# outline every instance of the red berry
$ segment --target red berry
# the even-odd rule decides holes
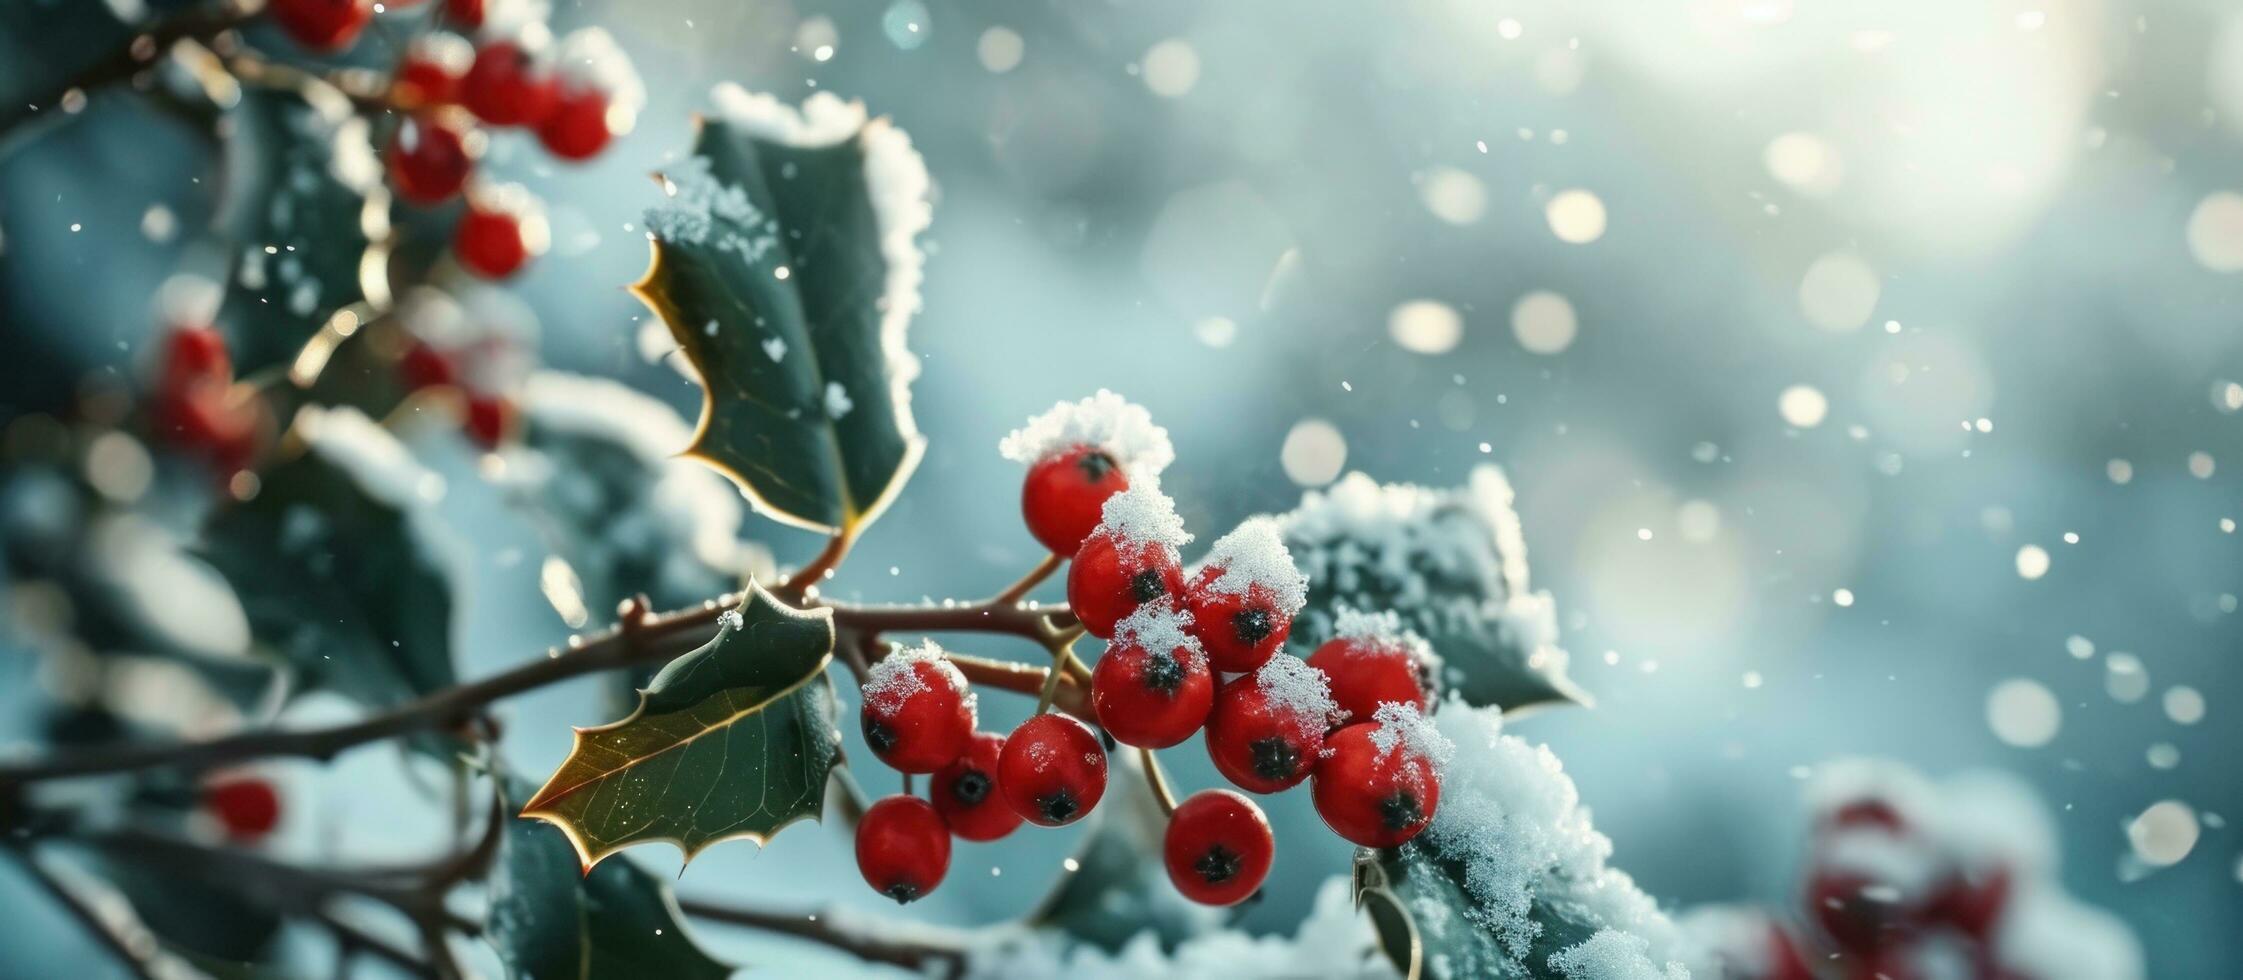
[[[1228,673],[1241,673],[1259,668],[1284,643],[1290,632],[1291,617],[1283,612],[1273,591],[1256,583],[1241,593],[1225,591],[1215,584],[1222,578],[1222,568],[1208,567],[1199,574],[1185,594],[1185,603],[1193,619],[1193,633],[1198,637],[1216,669]]]
[[[1864,872],[1834,868],[1820,868],[1810,874],[1805,893],[1806,913],[1836,948],[1861,957],[1904,943],[1917,929],[1909,902],[1895,888]]]
[[[1329,680],[1333,697],[1349,722],[1365,722],[1372,718],[1381,703],[1398,702],[1416,706],[1422,712],[1431,710],[1436,682],[1430,650],[1412,634],[1369,633],[1337,637],[1321,645],[1308,659],[1308,663],[1322,671]]]
[[[1111,454],[1097,447],[1079,445],[1041,459],[1029,469],[1023,486],[1022,503],[1024,520],[1031,534],[1048,549],[1060,555],[1074,555],[1101,521],[1105,500],[1129,486],[1129,479]]]
[[[931,643],[919,648],[892,654],[875,664],[862,689],[861,727],[867,743],[882,761],[904,773],[933,773],[959,759],[972,743],[976,721],[976,703],[963,676]]]
[[[1254,793],[1273,793],[1295,786],[1309,775],[1323,751],[1330,718],[1336,711],[1321,673],[1289,654],[1264,666],[1257,674],[1237,677],[1221,686],[1207,724],[1206,746],[1217,769],[1235,785]]]
[[[470,441],[488,451],[495,451],[514,430],[517,412],[516,407],[512,401],[501,396],[476,395],[468,398],[463,429]]]
[[[415,341],[400,358],[396,368],[399,382],[408,389],[416,391],[429,387],[450,386],[457,383],[457,369],[451,357],[424,342]]]
[[[465,75],[472,65],[475,54],[473,46],[464,38],[452,33],[437,31],[416,38],[396,67],[392,84],[393,93],[405,106],[438,106],[454,104],[458,101]]]
[[[941,815],[927,802],[917,797],[899,794],[884,798],[869,808],[858,823],[855,842],[856,860],[866,881],[878,892],[905,904],[929,894],[939,885],[947,872],[951,849],[950,833]]]
[[[349,47],[372,18],[373,0],[272,0],[269,9],[279,27],[300,45],[318,52],[337,52]]]
[[[1171,816],[1164,836],[1163,855],[1170,879],[1185,897],[1205,905],[1228,906],[1242,901],[1259,889],[1271,868],[1275,843],[1270,825],[1258,804],[1230,790],[1207,790],[1195,794],[1178,806]]]
[[[1079,720],[1052,711],[1029,718],[1007,738],[998,763],[998,787],[1007,804],[1022,817],[1041,826],[1059,826],[1071,823],[1092,810],[1104,793],[1108,776],[1107,757],[1095,734]]]
[[[533,255],[542,251],[546,242],[546,232],[542,217],[537,213],[534,200],[519,188],[507,187],[471,196],[468,209],[460,218],[454,232],[454,255],[465,269],[483,278],[498,279],[512,275]]]
[[[217,821],[228,836],[237,840],[253,840],[269,834],[278,826],[281,814],[281,802],[277,789],[267,780],[254,777],[236,777],[214,780],[204,786],[202,793],[202,805]]]
[[[1981,940],[1990,939],[2001,921],[2011,893],[2011,874],[2006,867],[1996,866],[1991,868],[1965,870],[1953,875],[1932,895],[1926,911],[1926,917],[1945,923],[1966,934]]]
[[[555,156],[574,161],[589,160],[606,147],[614,134],[609,126],[608,115],[610,101],[607,94],[598,88],[563,88],[553,112],[538,127],[537,134],[542,144]]]
[[[537,126],[555,112],[559,99],[559,82],[532,53],[514,41],[494,41],[480,47],[460,86],[460,101],[479,118],[495,126]]]
[[[992,841],[1010,835],[1024,819],[1004,801],[997,789],[997,775],[1005,738],[997,733],[976,732],[966,752],[932,776],[929,787],[930,800],[957,837],[974,841]]]
[[[441,16],[453,25],[470,30],[480,29],[484,24],[486,19],[486,0],[444,0]]]
[[[1186,740],[1204,724],[1212,707],[1214,683],[1205,655],[1184,628],[1186,621],[1172,604],[1165,601],[1148,604],[1116,627],[1115,637],[1094,668],[1090,701],[1100,723],[1117,742],[1147,748],[1163,748]]]
[[[1311,785],[1314,806],[1329,828],[1344,839],[1364,847],[1383,848],[1399,846],[1418,835],[1433,819],[1439,800],[1439,777],[1433,762],[1406,739],[1382,734],[1381,724],[1366,722],[1345,726],[1328,736],[1324,757],[1318,762]]]
[[[426,205],[442,202],[460,192],[465,185],[475,162],[466,137],[453,121],[433,112],[410,115],[401,122],[386,148],[385,159],[390,180],[400,197],[411,203]]]
[[[1102,530],[1090,536],[1076,553],[1067,577],[1067,593],[1070,610],[1093,636],[1110,639],[1117,624],[1144,604],[1165,597],[1180,597],[1184,588],[1180,557],[1172,546],[1162,541],[1135,541]]]
[[[231,380],[232,370],[227,342],[217,330],[206,327],[182,327],[171,331],[166,338],[162,357],[160,386],[167,388],[176,388],[193,382],[212,381],[223,383]]]

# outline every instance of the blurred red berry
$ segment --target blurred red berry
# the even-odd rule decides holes
[[[371,19],[373,12],[373,0],[271,0],[267,9],[278,26],[298,44],[317,52],[336,52],[350,47]]]

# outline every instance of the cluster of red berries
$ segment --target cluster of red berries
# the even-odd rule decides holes
[[[236,386],[228,344],[218,331],[208,326],[181,326],[173,328],[164,340],[150,398],[150,426],[158,439],[207,462],[223,479],[248,468],[264,445],[268,428],[266,406],[252,391]]]
[[[493,12],[483,0],[444,0],[435,17],[450,27],[479,35],[479,42],[441,29],[418,35],[394,68],[389,97],[403,111],[383,151],[387,172],[398,197],[416,206],[438,206],[464,194],[467,207],[453,231],[453,253],[463,268],[488,279],[508,277],[547,246],[548,234],[539,203],[518,185],[469,186],[487,139],[477,125],[528,128],[552,155],[571,162],[591,159],[630,127],[643,95],[627,61],[604,30],[581,29],[556,44],[535,11]],[[373,0],[272,0],[270,15],[294,40],[318,52],[348,49],[375,13]],[[391,2],[385,11],[411,5]]]
[[[1094,425],[1083,441],[1056,445],[1032,459],[1022,495],[1029,531],[1055,553],[1072,558],[1066,579],[1070,608],[1088,634],[1109,641],[1092,672],[1089,717],[1115,742],[1144,749],[1170,748],[1202,730],[1214,766],[1243,791],[1268,795],[1312,779],[1313,804],[1334,833],[1363,847],[1397,847],[1425,829],[1438,806],[1440,776],[1433,756],[1414,733],[1434,703],[1432,655],[1391,617],[1360,616],[1306,661],[1280,651],[1306,598],[1306,584],[1269,519],[1252,519],[1218,541],[1198,568],[1187,572],[1176,549],[1191,538],[1149,472],[1133,473],[1113,444],[1097,441]],[[980,842],[1002,838],[1024,822],[1061,827],[1092,811],[1105,792],[1109,766],[1104,743],[1089,724],[1060,712],[1038,713],[1006,736],[975,731],[974,699],[965,680],[932,644],[882,660],[864,686],[863,733],[876,756],[905,773],[932,773],[928,800],[900,794],[874,804],[858,826],[857,857],[868,884],[902,902],[931,892],[948,868],[950,835]],[[1181,894],[1208,905],[1233,905],[1258,891],[1274,860],[1274,837],[1259,804],[1239,792],[1218,788],[1191,795],[1172,811],[1163,844],[1164,865]],[[1096,400],[1054,410],[1089,413]],[[1054,430],[1082,434],[1083,426],[1052,425]]]
[[[2006,977],[1993,941],[2011,901],[2014,871],[1998,858],[1982,853],[1966,853],[1921,826],[1898,801],[1868,790],[1850,798],[1829,801],[1817,820],[1801,901],[1822,945],[1866,967],[1861,975],[1918,976],[1922,971],[1910,967],[1931,945],[1947,956],[1968,961],[1962,974],[1986,978]]]
[[[486,392],[464,382],[457,353],[444,351],[424,340],[415,339],[395,364],[398,380],[407,390],[415,392],[435,388],[454,388],[464,396],[462,431],[471,442],[486,450],[496,450],[517,425],[518,408],[512,400],[504,395]]]

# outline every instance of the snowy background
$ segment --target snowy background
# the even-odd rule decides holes
[[[639,215],[719,79],[797,99],[817,89],[864,99],[911,134],[938,184],[914,408],[931,443],[924,468],[835,582],[840,596],[904,599],[990,593],[1038,557],[1013,508],[1019,469],[996,456],[996,440],[1030,413],[1106,385],[1147,405],[1178,442],[1166,485],[1201,538],[1356,468],[1385,479],[1456,485],[1479,462],[1500,463],[1516,487],[1536,586],[1555,592],[1575,676],[1600,702],[1510,726],[1560,755],[1624,867],[1661,901],[1790,900],[1802,834],[1799,787],[1818,761],[1886,754],[1938,775],[1981,765],[2011,770],[2040,789],[2059,822],[2067,888],[2132,924],[2158,977],[2243,973],[2238,829],[2243,787],[2225,747],[2243,743],[2235,702],[2243,560],[2243,18],[2210,1],[1824,4],[1768,0],[1613,2],[1196,3],[940,5],[643,0],[563,6],[555,24],[606,23],[650,78],[639,131],[589,168],[558,169],[520,140],[499,140],[500,163],[550,202],[556,249],[519,281],[557,366],[614,375],[689,410],[695,389],[636,352],[643,309],[621,289],[646,263]],[[131,369],[157,284],[178,265],[218,267],[187,235],[148,235],[152,204],[185,229],[208,220],[210,187],[189,181],[209,147],[123,100],[96,99],[83,122],[0,164],[0,397],[22,409],[59,404],[70,381],[57,359]],[[473,531],[463,673],[495,671],[566,635],[536,594],[537,539],[474,483],[469,451],[434,433],[421,446],[453,477],[447,515]],[[681,892],[877,909],[833,830],[803,825],[765,851],[729,844],[692,865]],[[1076,834],[1046,831],[958,849],[949,884],[912,914],[957,925],[1000,920],[1032,906]],[[393,755],[350,755],[289,830],[364,852],[431,838],[438,820],[406,816]],[[1280,863],[1247,928],[1290,932],[1347,856],[1297,793],[1276,802]],[[526,771],[558,762],[571,725],[604,720],[602,694],[588,682],[513,703],[507,748]],[[2134,853],[2128,822],[2166,799],[2184,803],[2195,842],[2167,867]],[[764,965],[815,952],[711,928],[713,946]],[[1189,787],[1217,780],[1194,741],[1164,754]],[[802,560],[816,542],[755,522],[784,559]],[[1001,728],[1029,705],[990,696],[984,721]]]

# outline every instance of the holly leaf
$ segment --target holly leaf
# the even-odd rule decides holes
[[[576,731],[571,753],[520,814],[546,821],[566,834],[585,870],[626,845],[665,840],[681,848],[687,861],[714,843],[739,837],[764,843],[780,829],[800,819],[822,817],[827,779],[839,756],[838,702],[825,672],[836,642],[830,610],[796,611],[753,582],[740,607],[724,616],[715,639],[667,665],[641,694],[638,710],[618,723]]]
[[[544,980],[624,976],[690,979],[728,977],[734,971],[705,952],[691,936],[668,885],[629,860],[607,862],[587,872],[582,871],[568,837],[534,819],[508,818],[489,885],[491,910],[488,935],[511,977]],[[506,782],[509,799],[528,799],[531,786],[510,778]]]
[[[1540,926],[1525,957],[1512,958],[1494,933],[1480,926],[1467,912],[1474,904],[1464,889],[1465,871],[1462,865],[1434,856],[1415,842],[1397,849],[1357,851],[1354,881],[1356,903],[1370,914],[1382,951],[1405,977],[1439,980],[1497,977],[1530,977],[1533,973],[1519,969],[1519,964],[1547,963],[1549,956],[1590,939],[1602,926],[1580,906],[1562,903],[1535,902],[1530,916]]]
[[[1509,484],[1495,466],[1476,467],[1465,488],[1432,489],[1405,484],[1378,484],[1362,473],[1351,473],[1327,490],[1307,493],[1300,507],[1280,517],[1285,542],[1310,581],[1308,604],[1296,621],[1288,644],[1304,657],[1333,636],[1339,611],[1394,612],[1404,626],[1424,637],[1443,660],[1442,681],[1472,706],[1498,705],[1510,713],[1556,703],[1590,704],[1594,700],[1566,675],[1567,654],[1558,645],[1555,605],[1548,593],[1529,591],[1525,552]]]
[[[853,535],[890,503],[922,456],[924,443],[910,414],[908,385],[919,368],[903,344],[909,320],[917,308],[920,255],[911,239],[928,221],[925,168],[903,132],[830,95],[813,96],[800,111],[726,86],[717,91],[724,115],[700,120],[692,156],[662,179],[671,201],[647,213],[653,262],[632,291],[663,319],[704,386],[703,409],[688,453],[733,479],[770,517],[824,533]]]
[[[366,123],[339,89],[287,69],[271,69],[288,84],[245,86],[222,120],[224,180],[216,231],[234,252],[217,320],[227,336],[239,375],[292,364],[302,349],[340,309],[362,301],[384,308],[389,302],[385,265],[389,202]]]
[[[293,431],[307,451],[265,471],[258,495],[218,511],[205,532],[202,555],[231,583],[249,620],[254,645],[296,669],[304,685],[330,690],[372,706],[389,706],[455,683],[451,638],[452,585],[431,508],[442,489],[441,478],[421,467],[391,435],[353,408],[300,410]]]

